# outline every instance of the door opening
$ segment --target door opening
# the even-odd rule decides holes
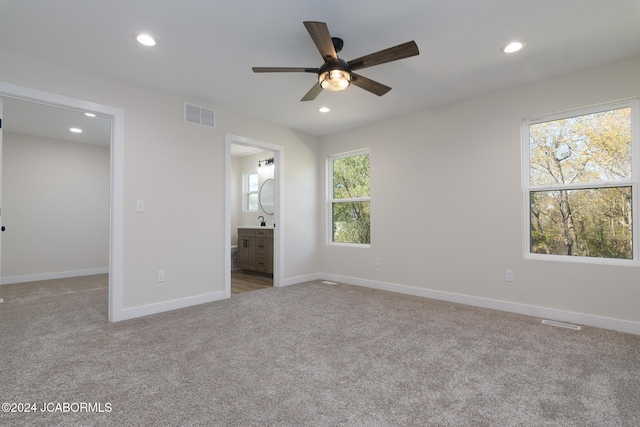
[[[123,190],[123,119],[124,115],[123,110],[77,99],[10,84],[0,81],[0,98],[5,99],[5,117],[7,112],[6,105],[7,99],[33,103],[35,105],[53,107],[62,112],[66,111],[87,112],[95,114],[108,120],[108,129],[110,141],[109,156],[109,199],[108,208],[109,236],[108,263],[109,283],[108,320],[114,322],[123,319],[122,312],[123,304],[122,300],[123,244]],[[6,120],[2,125],[6,129]]]
[[[226,156],[225,169],[225,265],[225,298],[231,297],[231,272],[234,262],[232,255],[232,243],[236,248],[238,260],[246,257],[239,252],[249,250],[242,245],[247,239],[235,239],[237,229],[252,233],[259,233],[255,236],[256,242],[254,266],[249,268],[258,271],[269,271],[269,267],[260,266],[260,259],[268,259],[272,256],[273,287],[282,286],[283,264],[283,244],[284,216],[282,211],[283,201],[283,193],[282,176],[284,156],[284,147],[279,145],[227,133],[225,151]],[[247,198],[251,201],[243,200],[240,194],[247,196],[232,177],[232,172],[238,173],[232,165],[232,159],[238,148],[256,161],[256,192]],[[257,242],[267,242],[262,254]],[[258,276],[255,281],[258,284],[263,283]],[[252,199],[257,205],[248,209],[248,205],[253,205]],[[273,196],[273,200],[267,200],[267,195]],[[255,225],[255,230],[245,228]],[[267,188],[273,183],[273,191]],[[272,248],[268,247],[272,241]]]

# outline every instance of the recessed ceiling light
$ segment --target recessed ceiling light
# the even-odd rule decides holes
[[[82,133],[82,129],[73,127],[69,129],[71,131],[69,132],[76,133]]]
[[[136,40],[141,44],[148,47],[152,47],[156,45],[157,43],[156,39],[154,38],[150,35],[146,33],[141,33],[136,36]]]
[[[318,111],[322,113],[327,113],[331,111],[331,109],[327,107],[320,107]]]
[[[514,53],[520,50],[526,46],[526,43],[522,41],[515,41],[508,44],[501,49],[501,52],[506,53]]]
[[[91,117],[95,117],[97,116],[93,113],[87,112],[83,113],[86,115],[84,116]]]

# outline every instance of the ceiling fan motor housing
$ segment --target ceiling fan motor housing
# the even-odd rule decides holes
[[[332,37],[332,42],[336,53],[339,53],[342,49],[344,45],[344,41],[340,38],[336,37]]]

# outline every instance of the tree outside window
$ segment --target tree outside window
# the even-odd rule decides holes
[[[359,152],[336,156],[330,158],[329,188],[330,194],[331,241],[335,243],[370,244],[370,158],[368,150]]]
[[[634,260],[633,237],[633,199],[636,183],[633,172],[633,151],[632,118],[636,103],[627,102],[625,105],[615,108],[602,107],[585,113],[525,123],[528,177],[525,187],[527,195],[529,253],[533,254],[628,260]]]
[[[249,212],[257,212],[258,208],[259,200],[258,201],[259,193],[259,188],[258,173],[255,171],[244,173],[244,211]]]

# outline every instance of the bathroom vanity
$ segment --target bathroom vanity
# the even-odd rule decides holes
[[[273,228],[267,227],[239,227],[237,230],[237,265],[239,269],[249,270],[273,274],[273,240],[274,232]]]

